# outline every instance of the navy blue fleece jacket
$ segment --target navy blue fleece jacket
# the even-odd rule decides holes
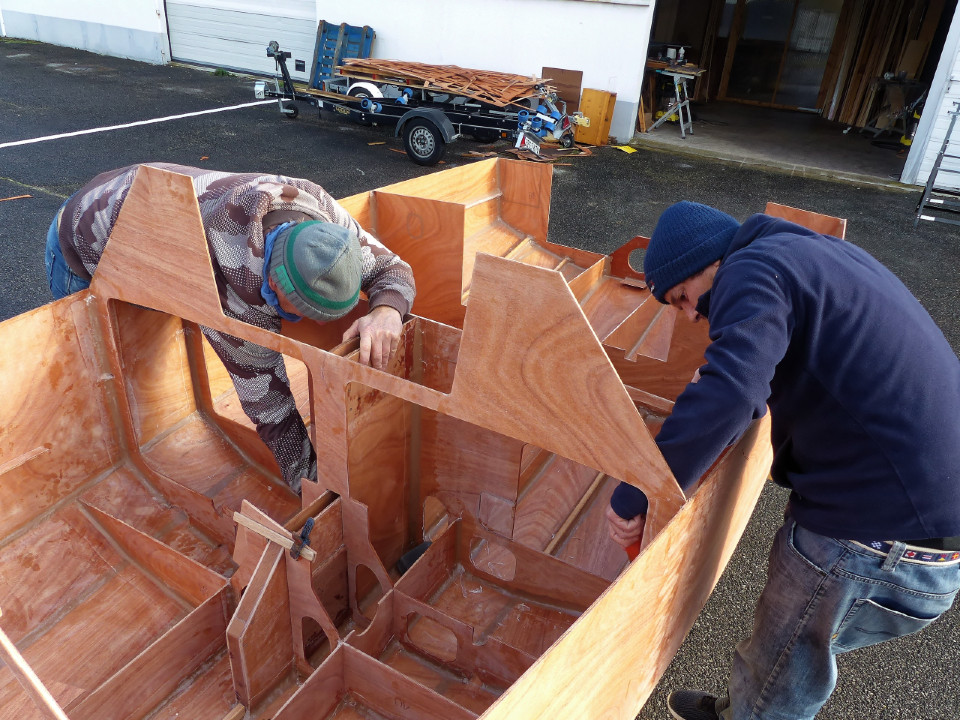
[[[655,439],[682,488],[690,488],[719,456],[770,405],[774,451],[773,478],[791,489],[790,508],[798,524],[823,535],[854,540],[905,540],[960,535],[960,362],[934,321],[901,282],[868,253],[851,244],[772,217],[757,214],[742,224],[720,264],[711,291],[701,298],[698,308],[709,319],[711,340],[699,383],[688,385]],[[625,519],[646,512],[646,498],[635,487],[621,483],[610,503]]]

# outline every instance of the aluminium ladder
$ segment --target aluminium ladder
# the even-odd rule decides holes
[[[930,173],[918,205],[914,225],[915,229],[921,220],[933,222],[939,222],[960,225],[960,190],[936,187],[936,180],[940,172],[960,175],[960,165],[953,167],[942,167],[943,160],[960,161],[960,150],[951,148],[952,135],[960,112],[960,101],[955,101],[953,110],[949,112],[950,122],[942,144]],[[946,214],[938,215],[929,214],[936,211],[945,211]]]

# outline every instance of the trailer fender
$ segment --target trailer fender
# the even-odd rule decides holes
[[[401,117],[396,126],[395,135],[399,137],[402,133],[405,124],[410,120],[417,117],[421,117],[429,120],[438,128],[442,135],[445,143],[449,143],[456,139],[457,134],[452,124],[447,116],[440,110],[436,108],[416,108],[407,112]]]
[[[380,88],[373,83],[362,81],[351,83],[347,94],[356,97],[382,98],[383,94]]]

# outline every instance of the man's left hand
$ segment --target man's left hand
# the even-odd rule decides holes
[[[381,305],[376,307],[366,315],[357,319],[343,335],[343,342],[360,335],[360,362],[380,370],[384,369],[398,346],[402,327],[402,318],[397,310],[387,305]]]

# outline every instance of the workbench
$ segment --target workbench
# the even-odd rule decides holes
[[[704,69],[691,65],[671,65],[666,62],[654,60],[648,60],[646,66],[657,74],[670,78],[673,82],[674,92],[674,102],[645,132],[651,132],[676,114],[679,117],[681,136],[685,138],[687,132],[693,135],[692,118],[690,107],[690,97],[687,82],[698,77],[704,73]],[[655,79],[651,84],[651,110],[656,103]]]

